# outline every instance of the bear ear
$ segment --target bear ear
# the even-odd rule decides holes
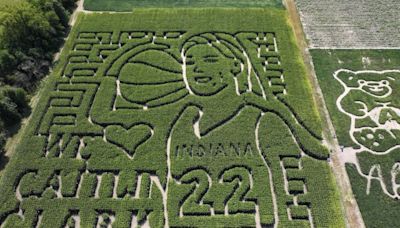
[[[340,80],[342,82],[349,87],[358,87],[357,75],[351,72],[347,72],[343,71],[341,72],[340,72],[336,75],[336,79]]]

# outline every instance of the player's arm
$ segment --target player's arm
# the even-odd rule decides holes
[[[258,108],[264,112],[270,112],[275,114],[281,118],[285,123],[288,127],[294,136],[300,148],[306,153],[310,156],[319,159],[327,159],[329,156],[329,152],[326,147],[323,146],[320,141],[316,138],[303,126],[299,122],[287,106],[286,106],[276,98],[267,98],[266,100],[261,97],[251,93],[245,93],[244,97],[246,105],[252,106]]]

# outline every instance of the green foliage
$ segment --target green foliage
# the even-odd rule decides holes
[[[21,117],[20,113],[18,111],[18,106],[8,97],[4,97],[4,98],[0,100],[0,117],[3,122],[8,126],[11,126],[20,121]]]
[[[380,173],[382,176],[383,181],[386,185],[388,187],[387,190],[389,193],[394,194],[399,190],[394,187],[392,183],[392,178],[394,178],[397,182],[398,176],[392,176],[394,171],[393,166],[400,161],[400,149],[396,149],[391,153],[384,155],[376,157],[377,156],[372,156],[366,152],[362,152],[358,157],[361,166],[361,170],[364,175],[369,175],[372,166],[379,166],[380,171],[376,170],[371,174],[375,176]],[[372,191],[381,191],[377,188],[373,188]]]
[[[333,74],[336,71],[343,68],[355,71],[360,70],[375,70],[375,71],[391,69],[399,69],[400,59],[397,50],[317,50],[315,49],[311,51],[319,83],[324,94],[326,104],[337,134],[338,139],[341,145],[347,146],[355,146],[348,133],[350,128],[350,119],[344,114],[339,111],[336,105],[336,100],[344,90],[340,83],[334,79]],[[363,63],[363,58],[369,58],[370,64]],[[348,106],[354,108],[354,105]],[[399,83],[397,79],[395,83]]]
[[[19,113],[22,114],[28,110],[29,108],[27,94],[23,89],[19,88],[6,87],[1,90],[1,91],[4,97],[8,97],[12,102],[16,104],[17,108]]]
[[[29,108],[25,91],[21,87],[32,93],[37,83],[47,72],[50,64],[48,62],[52,57],[53,54],[62,42],[68,26],[69,15],[76,0],[51,1],[53,0],[37,0],[21,1],[17,0],[15,1],[2,1],[0,4],[0,86],[7,84],[19,87],[14,89],[6,87],[1,89],[0,102],[0,121],[7,127],[13,126],[19,122],[21,118],[29,112]],[[2,135],[2,141],[6,130],[1,127],[0,132]],[[0,148],[4,148],[1,143]]]
[[[86,0],[84,3],[84,7],[89,10],[94,11],[132,11],[132,9],[146,7],[154,7],[158,8],[163,7],[169,8],[184,7],[188,8],[199,7],[236,7],[240,8],[247,7],[257,8],[258,7],[283,7],[282,1],[278,0],[217,0],[213,1],[207,0],[200,1],[190,0],[111,0]]]
[[[353,165],[347,164],[346,169],[352,184],[352,190],[354,194],[363,217],[364,222],[367,227],[396,227],[400,226],[400,222],[397,218],[400,208],[399,201],[388,198],[382,191],[380,185],[379,181],[372,181],[370,194],[367,194],[365,188],[367,185],[367,181],[362,177],[358,173],[356,169]]]
[[[7,84],[23,87],[28,90],[32,91],[36,81],[42,78],[47,72],[49,65],[43,62],[51,60],[55,51],[57,50],[63,41],[63,36],[67,33],[69,17],[71,10],[71,5],[76,3],[74,0],[59,1],[57,0],[28,0],[26,1],[16,1],[12,4],[8,4],[0,5],[0,80]],[[31,82],[22,82],[27,80]]]
[[[71,13],[76,6],[76,4],[77,0],[59,0],[59,1],[66,10]]]
[[[0,8],[0,9],[3,14],[0,26],[2,26],[1,43],[2,47],[7,49],[11,52],[20,51],[27,53],[32,48],[40,49],[42,53],[53,51],[57,48],[68,25],[69,12],[70,8],[71,0],[63,2],[48,0],[29,0],[17,3]]]
[[[119,126],[110,126],[106,128],[106,136],[107,140],[118,145],[129,151],[132,155],[137,148],[139,146],[152,136],[151,130],[148,126],[144,125],[142,126],[138,125],[140,126],[135,126],[128,130],[125,129]]]
[[[4,133],[5,132],[0,132],[0,157],[1,157],[4,151],[3,150],[3,149],[6,144],[6,137]],[[2,127],[3,123],[1,121],[0,124],[0,129],[3,129],[3,125]]]
[[[69,16],[70,13],[68,11],[59,0],[54,1],[52,0],[28,0],[33,6],[37,8],[42,12],[43,12],[47,20],[50,24],[52,28],[52,29],[56,31],[57,38],[63,35],[64,31],[68,28]]]
[[[399,208],[398,199],[394,199],[385,194],[379,181],[372,179],[369,191],[366,176],[370,175],[381,178],[387,192],[392,195],[396,194],[392,180],[396,178],[396,164],[400,161],[398,145],[400,145],[400,130],[395,128],[383,127],[386,123],[399,123],[398,113],[394,111],[400,107],[399,98],[399,73],[395,72],[382,74],[372,73],[361,73],[357,75],[347,72],[343,72],[338,75],[339,80],[350,88],[357,88],[360,84],[362,89],[349,92],[343,99],[341,104],[345,111],[359,117],[354,124],[357,130],[350,136],[351,122],[350,116],[340,111],[336,104],[337,99],[343,94],[344,89],[340,82],[333,77],[334,72],[340,69],[348,69],[354,71],[360,71],[369,70],[378,71],[399,69],[400,61],[398,50],[311,50],[318,79],[333,123],[335,128],[340,145],[357,149],[361,144],[364,148],[356,155],[362,177],[353,164],[347,164],[346,166],[355,196],[365,223],[367,227],[395,227],[399,226],[396,212]],[[372,85],[378,82],[385,83],[385,79],[392,90],[388,97],[381,95],[388,92],[388,87],[383,86],[375,91]],[[378,110],[376,114],[368,116],[365,111]],[[383,107],[382,103],[386,103],[388,107]],[[361,84],[362,80],[370,83]],[[375,94],[379,96],[370,95]]]
[[[359,132],[354,132],[354,136],[356,140],[367,148],[377,152],[383,152],[387,151],[400,143],[400,129],[387,130],[383,129],[377,129],[374,131],[370,129],[366,129]]]
[[[8,50],[4,49],[5,50],[0,50],[0,78],[4,78],[6,73],[6,72],[10,72],[14,68],[16,64],[16,60],[15,58]],[[1,45],[1,40],[0,42],[0,47]]]
[[[1,24],[3,27],[3,32],[1,38],[3,46],[11,51],[22,50],[29,50],[30,48],[37,47],[46,49],[50,46],[52,38],[55,34],[45,16],[43,12],[39,9],[26,2],[21,3],[5,9],[6,14],[3,18]]]
[[[163,227],[167,221],[171,227],[218,226],[238,227],[271,226],[278,222],[281,227],[344,227],[337,194],[327,160],[329,151],[320,143],[321,125],[312,100],[310,89],[285,11],[270,8],[266,9],[142,9],[129,14],[85,14],[80,16],[78,25],[74,28],[61,56],[60,63],[52,74],[19,146],[0,183],[0,222],[6,225],[62,227],[80,221],[80,227],[108,226],[129,227],[137,225]],[[21,209],[24,219],[17,213]],[[313,220],[304,210],[311,213]]]
[[[1,130],[4,131],[8,128],[19,122],[21,118],[29,112],[29,108],[27,96],[26,92],[22,89],[9,87],[5,87],[0,90],[0,122],[4,123],[5,128]]]
[[[260,126],[260,145],[263,149],[263,154],[271,168],[274,177],[273,183],[278,203],[279,215],[280,223],[282,227],[290,227],[294,225],[297,227],[308,227],[308,225],[301,219],[305,217],[306,209],[309,208],[313,217],[315,227],[345,227],[340,207],[339,197],[334,177],[330,170],[329,165],[322,161],[314,160],[309,157],[301,156],[301,151],[298,145],[291,140],[291,133],[285,128],[285,124],[276,115],[268,113],[262,118]],[[294,205],[293,198],[284,193],[288,190],[292,196],[296,195],[298,199],[297,202],[298,206]],[[288,218],[286,207],[291,213],[292,217],[296,217],[300,220],[293,219],[296,223],[292,223]],[[288,188],[285,187],[285,179],[287,180]],[[284,175],[282,171],[284,169],[286,174]],[[304,195],[304,189],[308,190]]]

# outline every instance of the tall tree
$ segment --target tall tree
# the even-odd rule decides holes
[[[47,51],[52,45],[52,39],[56,34],[55,28],[52,28],[43,11],[42,11],[28,2],[22,2],[12,6],[7,6],[4,10],[4,15],[1,22],[0,22],[3,27],[2,32],[0,37],[3,48],[8,49],[13,52],[18,51],[26,52],[32,48],[39,48]]]

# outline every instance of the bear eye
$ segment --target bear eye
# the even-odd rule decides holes
[[[384,80],[385,81],[382,81],[383,86],[384,85],[388,85],[389,84],[388,81]]]
[[[364,80],[359,80],[360,85],[361,84],[365,84],[367,82]]]

